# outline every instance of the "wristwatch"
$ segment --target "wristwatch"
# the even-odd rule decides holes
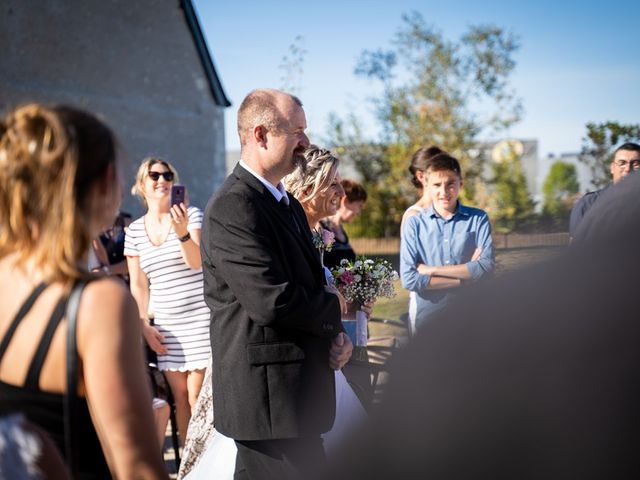
[[[184,236],[180,237],[178,237],[178,240],[183,243],[187,241],[192,237],[188,231]]]

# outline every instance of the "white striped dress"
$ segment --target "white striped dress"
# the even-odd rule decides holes
[[[160,370],[187,371],[206,368],[210,354],[210,339],[209,335],[210,313],[203,296],[203,276],[202,269],[192,269],[187,266],[182,257],[179,240],[172,228],[163,244],[154,245],[147,236],[143,216],[130,224],[126,234],[124,255],[129,256],[138,256],[141,269],[146,275],[150,284],[150,305],[153,309],[155,325],[164,337],[163,345],[168,349],[168,355],[158,355],[158,366]],[[201,229],[203,213],[200,209],[190,206],[188,210],[189,222],[188,231]]]

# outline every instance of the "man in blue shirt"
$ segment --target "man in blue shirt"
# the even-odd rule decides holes
[[[444,306],[450,299],[456,288],[466,281],[475,281],[493,270],[495,264],[489,218],[483,210],[464,206],[457,200],[463,183],[459,162],[450,155],[443,153],[433,157],[428,161],[427,168],[420,177],[425,189],[430,193],[432,204],[422,212],[409,218],[404,226],[401,241],[400,269],[403,287],[417,293],[416,326],[420,326],[430,315]]]

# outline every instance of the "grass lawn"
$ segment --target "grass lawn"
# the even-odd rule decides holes
[[[374,307],[373,313],[373,317],[384,319],[396,320],[400,321],[400,317],[408,311],[409,292],[402,287],[400,280],[399,280],[394,283],[396,294],[396,296],[390,299],[384,298],[377,301]]]
[[[406,330],[403,325],[401,318],[408,310],[409,292],[403,289],[399,280],[395,284],[396,296],[391,299],[380,299],[376,304],[373,311],[373,318],[387,321],[375,321],[370,323],[370,332],[372,337],[383,336],[394,336],[398,338],[406,337]],[[500,275],[535,263],[544,261],[562,252],[565,247],[538,247],[540,248],[502,249],[496,251],[496,275]]]

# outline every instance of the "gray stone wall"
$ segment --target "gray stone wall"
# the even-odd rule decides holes
[[[25,102],[64,103],[88,109],[103,118],[114,130],[123,148],[126,197],[122,207],[136,215],[142,214],[142,206],[128,192],[140,161],[148,155],[159,155],[174,164],[189,192],[192,204],[204,208],[209,197],[225,178],[225,158],[223,109],[215,104],[186,20],[178,0],[3,0],[0,4],[0,108],[1,112]]]

